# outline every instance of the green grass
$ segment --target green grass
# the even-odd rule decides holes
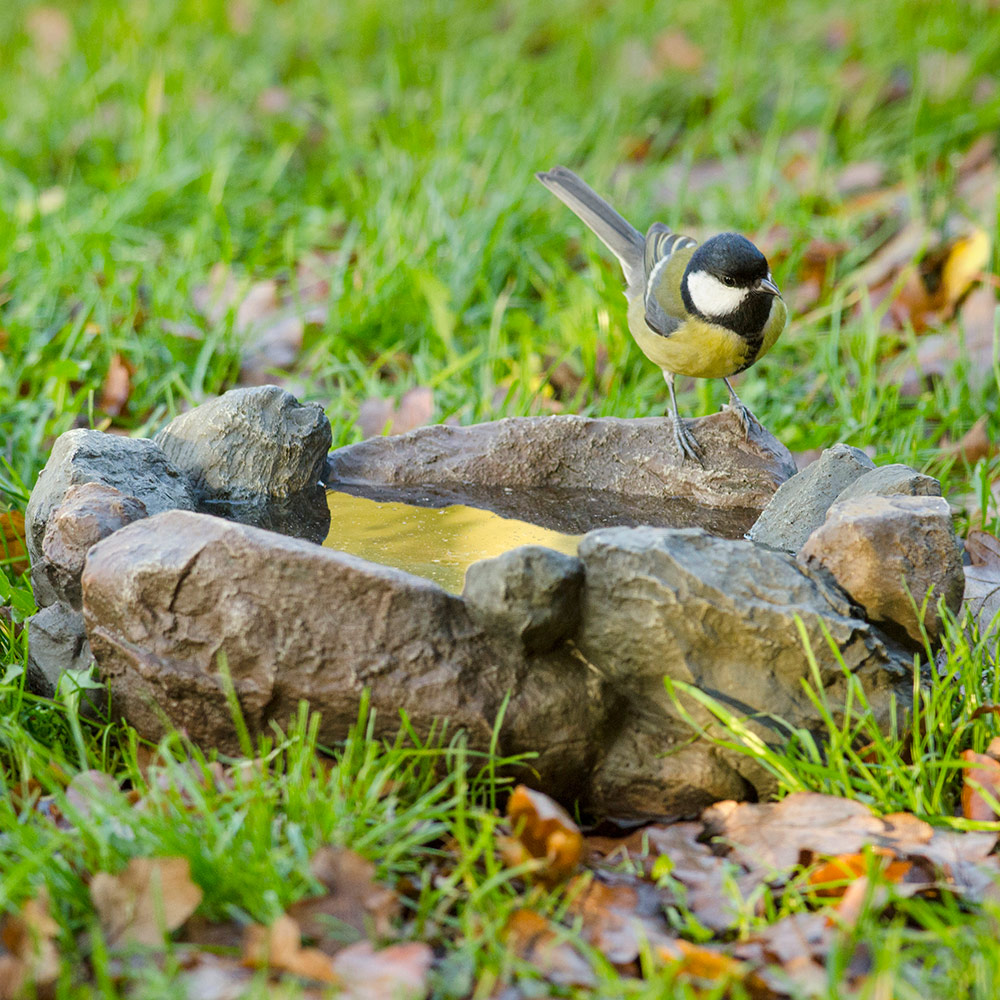
[[[996,135],[1000,90],[993,79],[1000,23],[987,0],[935,5],[913,0],[829,7],[813,0],[727,5],[573,0],[550,6],[512,0],[486,8],[469,0],[412,4],[186,0],[58,3],[71,29],[62,54],[31,39],[28,0],[0,4],[0,505],[20,510],[57,434],[79,425],[148,434],[181,408],[237,384],[241,343],[231,315],[213,325],[197,312],[192,296],[219,262],[245,280],[290,279],[306,253],[329,252],[327,320],[311,327],[289,386],[327,409],[337,446],[358,439],[357,408],[368,395],[397,398],[415,384],[434,388],[437,420],[471,421],[551,410],[634,417],[666,412],[665,385],[627,336],[619,270],[588,231],[532,179],[557,161],[574,167],[642,229],[657,218],[698,233],[729,227],[764,236],[782,227],[774,273],[784,291],[796,288],[811,240],[842,240],[847,250],[831,264],[821,300],[740,383],[742,399],[794,451],[846,441],[939,475],[965,526],[1000,528],[992,487],[1000,477],[996,455],[971,467],[942,450],[986,413],[990,438],[1000,436],[1000,367],[973,380],[959,348],[951,372],[917,396],[904,397],[886,376],[888,359],[916,351],[916,335],[882,330],[882,306],[845,310],[853,272],[908,217],[922,221],[933,244],[957,215],[997,236],[997,205],[970,211],[955,177],[961,156],[980,137]],[[329,837],[375,859],[387,881],[420,876],[448,835],[469,843],[468,864],[444,886],[420,885],[410,933],[438,942],[446,958],[436,996],[483,995],[514,972],[497,932],[521,892],[495,858],[497,818],[467,756],[368,744],[358,729],[329,773],[319,766],[304,718],[271,746],[267,770],[227,793],[195,788],[178,762],[167,769],[198,801],[186,812],[166,790],[158,820],[114,804],[70,834],[0,801],[1,910],[15,907],[45,884],[57,905],[67,968],[58,995],[113,995],[89,904],[83,878],[96,865],[121,866],[130,855],[173,850],[189,857],[205,892],[204,913],[265,920],[306,889],[308,852]],[[828,757],[801,738],[781,761],[788,783],[863,797],[881,809],[909,808],[939,823],[954,823],[958,750],[983,748],[997,717],[970,718],[978,699],[996,695],[996,641],[952,632],[918,727],[884,737],[867,772],[852,756],[865,725],[830,729]],[[873,970],[859,996],[990,996],[998,973],[989,913],[911,899],[865,915],[855,937],[870,944]],[[0,621],[0,746],[7,785],[33,777],[56,794],[73,770],[92,765],[135,783],[134,734],[118,724],[78,722],[73,712],[23,693],[24,635]],[[847,212],[832,183],[845,164],[876,160],[908,206],[894,223],[877,210]],[[698,71],[656,62],[656,42],[667,28],[683,31],[705,54]],[[666,996],[671,988],[659,972],[644,983],[626,982],[595,957],[600,996]],[[135,369],[125,412],[102,413],[101,386],[116,353]],[[18,622],[33,611],[30,584],[0,567],[0,598]],[[683,413],[709,413],[725,400],[723,385],[684,385]],[[170,970],[147,971],[133,996],[170,996]],[[579,376],[579,387],[559,394],[547,377],[563,361]],[[83,987],[70,970],[90,946],[98,980]],[[733,180],[699,184],[704,161],[729,167]],[[791,179],[793,148],[806,149],[807,181]],[[399,788],[386,798],[372,792],[390,775]],[[837,961],[831,962],[829,996],[839,996]],[[261,107],[268,94],[285,102],[278,112]],[[915,763],[899,764],[904,740]]]

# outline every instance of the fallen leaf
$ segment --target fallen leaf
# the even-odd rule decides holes
[[[975,281],[979,280],[990,259],[991,243],[989,236],[985,230],[977,228],[955,240],[950,246],[941,269],[940,285],[937,296],[938,308],[942,310],[954,310]]]
[[[423,942],[398,943],[376,951],[369,942],[359,942],[341,951],[333,960],[333,968],[340,984],[340,989],[337,995],[342,1000],[421,1000],[430,992],[428,979],[433,958],[431,947]]]
[[[25,23],[27,33],[31,39],[34,50],[36,64],[45,75],[52,76],[59,70],[69,53],[72,42],[73,30],[69,19],[64,12],[54,7],[46,6],[37,6],[29,10]]]
[[[965,541],[965,548],[969,555],[972,566],[1000,569],[1000,538],[990,533],[979,530],[971,530]]]
[[[967,750],[962,752],[961,759],[970,765],[963,771],[962,806],[962,813],[965,818],[980,821],[995,821],[998,817],[997,812],[987,800],[987,796],[1000,803],[1000,763],[994,757]]]
[[[202,889],[191,880],[189,859],[180,857],[133,858],[119,876],[99,871],[90,882],[90,894],[109,946],[140,945],[161,946],[165,934],[175,931],[194,911],[202,900]]]
[[[401,902],[392,890],[375,882],[375,865],[349,849],[326,846],[317,851],[311,862],[312,874],[327,891],[324,895],[299,900],[288,908],[288,915],[297,921],[303,936],[317,940],[321,948],[331,954],[369,932],[383,939],[392,933],[392,921],[400,914]]]
[[[509,949],[520,958],[534,966],[548,981],[556,985],[566,986],[592,987],[595,983],[594,974],[588,962],[563,936],[559,934],[547,919],[534,911],[522,908],[512,912],[502,932],[503,938]]]
[[[679,29],[670,29],[658,35],[654,43],[654,60],[658,70],[668,68],[687,73],[697,73],[704,64],[705,57],[704,50]]]
[[[60,928],[49,912],[49,899],[44,889],[33,899],[26,900],[18,914],[5,917],[0,928],[0,940],[15,961],[6,971],[7,976],[39,986],[45,986],[54,982],[60,971],[59,955],[55,943]],[[7,995],[4,969],[0,965],[0,996]],[[10,996],[17,995],[18,990],[11,990]]]
[[[30,566],[27,556],[24,514],[18,511],[9,511],[0,514],[0,566],[6,569],[15,576],[19,576],[29,570]]]
[[[244,938],[242,961],[246,966],[285,972],[308,979],[329,983],[339,982],[331,958],[317,948],[302,948],[299,924],[288,915],[284,914],[268,927],[255,924],[247,927]]]
[[[389,399],[371,397],[363,401],[359,408],[357,423],[365,438],[386,434],[390,435],[401,434],[428,424],[433,417],[434,405],[434,395],[430,388],[418,386],[409,390],[401,397],[398,408]]]
[[[981,566],[965,566],[965,589],[963,599],[963,608],[968,610],[976,622],[981,636],[985,636],[988,629],[1000,612],[1000,568]]]
[[[717,949],[691,943],[679,938],[665,944],[660,945],[654,950],[659,958],[674,965],[678,973],[700,987],[715,988],[722,984],[742,981],[749,970],[745,964]]]
[[[110,416],[119,416],[125,409],[129,401],[131,393],[131,378],[134,373],[134,367],[128,362],[119,353],[115,353],[110,360],[108,370],[103,381],[99,406],[100,410]]]
[[[569,913],[581,918],[581,932],[584,940],[617,966],[623,966],[635,961],[644,942],[649,939],[648,929],[636,912],[639,900],[637,888],[633,885],[621,884],[607,884],[595,878],[571,901]]]
[[[524,785],[517,785],[508,802],[507,812],[514,834],[532,857],[545,860],[546,864],[537,874],[545,882],[556,882],[567,878],[577,869],[583,854],[583,839],[579,829],[565,810],[551,798]]]
[[[946,446],[943,450],[945,454],[962,458],[972,466],[981,459],[991,457],[996,451],[996,446],[991,442],[987,431],[988,421],[987,415],[982,415],[957,443]]]

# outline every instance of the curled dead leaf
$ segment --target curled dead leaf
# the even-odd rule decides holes
[[[547,919],[534,911],[523,908],[512,912],[503,930],[503,939],[512,952],[525,961],[536,967],[545,978],[556,985],[587,987],[595,984],[594,974],[587,960],[553,926]]]
[[[243,964],[252,968],[270,969],[325,983],[339,982],[331,958],[317,948],[302,948],[300,928],[296,920],[284,913],[271,926],[251,925],[246,929],[243,946]]]
[[[507,812],[514,834],[532,857],[545,860],[546,864],[538,874],[541,879],[548,882],[556,882],[569,877],[577,869],[583,854],[583,839],[579,829],[565,810],[550,797],[519,784],[508,801]]]
[[[154,946],[163,944],[164,935],[177,929],[194,911],[202,900],[202,889],[191,880],[189,859],[181,857],[133,858],[119,876],[100,871],[91,879],[90,894],[109,946],[140,945]]]
[[[18,996],[22,984],[30,983],[37,987],[50,985],[58,977],[60,965],[55,940],[59,932],[59,926],[49,913],[49,899],[44,889],[33,899],[27,900],[16,915],[7,916],[0,926],[0,940],[10,955],[0,958],[0,964],[5,957],[12,960],[0,965],[0,996]],[[18,984],[8,992],[8,982]]]
[[[986,754],[978,754],[971,750],[962,751],[961,758],[969,765],[963,773],[963,785],[961,798],[963,815],[968,819],[979,821],[994,821],[998,819],[997,812],[989,800],[1000,803],[1000,763],[993,757]]]
[[[333,967],[340,985],[338,997],[343,1000],[422,1000],[429,992],[428,978],[433,958],[432,948],[424,942],[408,942],[396,944],[377,951],[369,942],[359,942],[340,952],[333,960]]]
[[[317,851],[311,862],[312,873],[327,891],[324,895],[299,900],[288,908],[288,914],[298,922],[302,934],[317,941],[323,950],[332,954],[370,931],[380,939],[392,934],[392,922],[400,913],[401,903],[393,891],[375,881],[375,865],[355,852],[342,848],[324,846]]]
[[[1000,538],[990,533],[979,530],[972,530],[965,541],[965,548],[969,555],[972,566],[1000,569]]]
[[[116,352],[110,360],[108,370],[103,381],[99,405],[100,410],[110,416],[120,416],[126,408],[131,394],[131,378],[134,373],[135,369],[121,354]]]

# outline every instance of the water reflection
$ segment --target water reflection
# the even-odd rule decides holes
[[[466,568],[475,561],[496,556],[521,545],[540,544],[568,554],[575,554],[580,536],[566,534],[523,521],[503,517],[491,511],[462,505],[423,507],[404,503],[369,499],[330,489],[327,493],[331,528],[324,545],[379,563],[392,566],[430,579],[453,593],[461,592]]]

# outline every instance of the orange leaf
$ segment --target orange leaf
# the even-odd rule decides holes
[[[103,383],[99,407],[102,412],[110,416],[118,416],[126,409],[131,393],[131,377],[134,372],[132,365],[124,359],[121,354],[115,353],[112,357]]]
[[[252,925],[247,928],[243,948],[243,964],[253,968],[269,968],[321,982],[334,983],[338,981],[331,958],[317,948],[301,948],[301,936],[298,922],[286,915],[282,915],[271,926]]]
[[[25,528],[24,515],[18,511],[10,511],[0,514],[0,566],[8,568],[13,575],[20,575],[29,569],[25,541]]]
[[[545,859],[547,863],[540,875],[544,880],[554,882],[568,878],[579,864],[583,853],[583,839],[579,829],[565,810],[549,797],[520,784],[514,791],[508,803],[507,811],[515,835],[534,858]]]
[[[999,817],[983,795],[984,791],[995,800],[1000,800],[1000,763],[991,756],[967,750],[961,753],[962,759],[971,765],[964,771],[962,795],[962,810],[964,818],[980,821],[994,821]]]
[[[133,858],[120,876],[98,871],[91,880],[90,893],[102,927],[111,947],[123,944],[161,945],[165,934],[177,929],[194,911],[202,900],[202,891],[191,879],[188,858],[174,857],[170,858]]]
[[[518,909],[511,914],[502,933],[505,943],[517,956],[533,965],[552,983],[568,986],[593,986],[594,976],[588,963],[570,943],[559,935],[548,920],[536,912],[526,909]]]

